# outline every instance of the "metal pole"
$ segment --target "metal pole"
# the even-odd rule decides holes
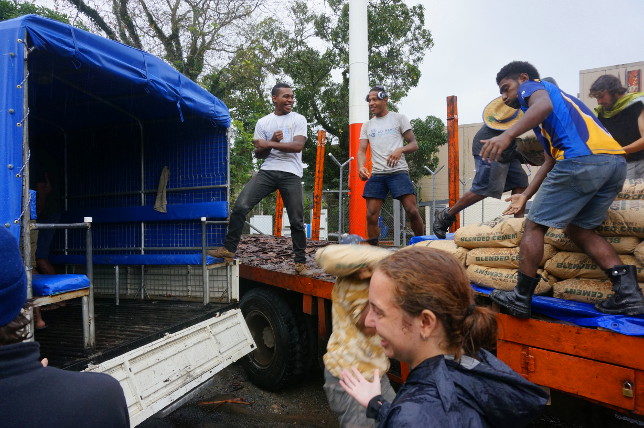
[[[120,284],[119,273],[120,275],[119,269],[119,265],[115,265],[115,304],[118,306],[120,303]]]
[[[393,214],[394,220],[393,218],[394,226],[394,246],[400,246],[400,239],[401,229],[400,225],[401,217],[400,215],[401,207],[400,201],[394,198],[393,203]]]
[[[19,235],[22,241],[23,253],[23,259],[26,267],[27,289],[27,299],[33,298],[32,281],[32,268],[30,232],[30,215],[29,166],[30,153],[29,140],[29,114],[28,81],[29,74],[28,65],[28,59],[29,51],[25,33],[25,40],[19,39],[16,41],[23,44],[23,81],[17,85],[17,89],[22,89],[23,113],[22,121],[16,123],[16,126],[22,127],[22,168],[21,172],[22,184],[22,219],[16,219],[15,222],[20,223],[21,229]],[[35,329],[33,317],[33,309],[29,307],[28,316],[30,320],[29,329],[28,340],[33,341]]]
[[[84,220],[87,226],[86,237],[86,273],[90,282],[89,295],[82,298],[83,325],[84,341],[84,348],[91,348],[95,346],[95,326],[94,303],[93,261],[92,258],[92,231],[91,229],[92,217],[85,217]]]
[[[329,157],[338,165],[339,169],[339,180],[338,201],[339,199],[338,206],[338,240],[342,232],[342,213],[343,205],[342,207],[343,199],[343,193],[342,189],[343,183],[343,170],[346,165],[355,158],[351,157],[343,163],[339,162],[332,153],[329,153]]]
[[[432,198],[431,219],[431,223],[433,227],[433,224],[435,215],[436,207],[435,186],[435,182],[436,174],[440,172],[444,167],[444,165],[442,165],[435,171],[431,170],[429,167],[425,166],[423,168],[427,171],[428,171],[431,176],[432,184]]]
[[[202,267],[203,289],[203,304],[205,305],[209,303],[209,292],[208,275],[206,265],[206,258],[207,260],[206,251],[206,234],[207,230],[206,217],[201,217],[202,241]]]
[[[369,87],[368,62],[368,0],[349,0],[349,47],[348,51],[349,59],[349,155],[351,159],[357,158],[360,145],[360,131],[363,123],[369,119],[368,105],[365,100]],[[366,218],[366,201],[362,196],[365,183],[359,178],[357,162],[351,162],[349,167],[348,176],[349,202],[349,232],[366,237],[367,233],[365,218]]]

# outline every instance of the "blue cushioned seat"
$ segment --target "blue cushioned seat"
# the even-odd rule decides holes
[[[34,274],[32,277],[32,287],[34,296],[50,296],[72,291],[88,288],[90,284],[89,278],[85,275],[75,274],[64,274],[50,275]]]
[[[201,265],[202,261],[202,256],[199,252],[195,254],[94,254],[92,260],[95,265]],[[75,264],[82,265],[86,264],[86,255],[51,255],[49,259],[53,264]],[[223,259],[206,256],[206,264],[222,263]]]

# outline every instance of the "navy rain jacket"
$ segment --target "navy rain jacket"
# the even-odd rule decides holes
[[[371,400],[367,412],[367,416],[376,419],[379,427],[516,427],[525,425],[538,414],[546,403],[548,395],[544,390],[526,380],[489,352],[481,350],[477,356],[478,360],[463,355],[460,364],[450,356],[440,355],[427,359],[412,370],[406,382],[401,388],[392,403],[384,402],[380,396]]]

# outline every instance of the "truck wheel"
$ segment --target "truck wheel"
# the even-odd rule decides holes
[[[260,288],[255,288],[246,293],[241,299],[240,306],[250,331],[257,346],[255,350],[242,359],[242,364],[250,381],[264,389],[274,391],[280,390],[301,375],[304,364],[304,345],[300,341],[300,331],[294,315],[286,301],[277,293],[271,290]]]

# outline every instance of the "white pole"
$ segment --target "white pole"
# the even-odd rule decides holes
[[[368,103],[364,100],[369,91],[368,70],[368,0],[349,0],[349,157],[357,159],[359,148],[359,137],[362,124],[369,119]],[[349,165],[348,183],[349,195],[349,233],[367,237],[366,219],[366,202],[362,196],[364,188],[364,182],[359,179],[357,161],[352,161]]]
[[[349,105],[349,124],[365,123],[369,118],[368,104],[364,101],[369,89],[368,74],[368,17],[367,12],[368,0],[349,0]]]

